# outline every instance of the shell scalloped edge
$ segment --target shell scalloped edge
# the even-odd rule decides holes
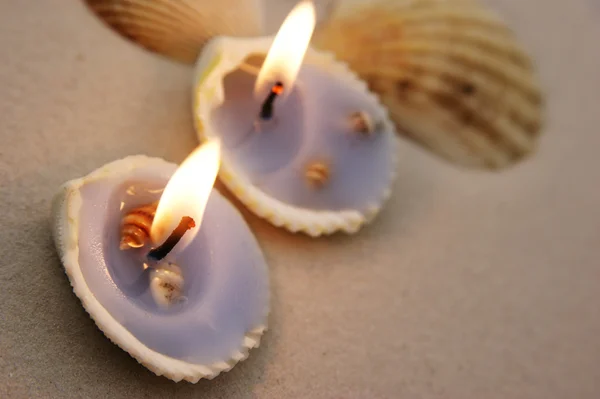
[[[267,319],[270,309],[265,309],[262,323],[248,331],[237,349],[232,353],[230,358],[209,365],[193,364],[158,353],[144,345],[119,323],[115,321],[108,311],[103,307],[89,289],[79,266],[79,248],[77,236],[78,224],[77,214],[81,205],[80,187],[87,182],[135,168],[144,163],[151,163],[173,165],[162,159],[138,155],[128,157],[108,164],[84,177],[69,181],[61,186],[52,203],[52,221],[54,242],[74,292],[80,300],[84,308],[102,332],[116,345],[128,353],[141,364],[159,376],[163,376],[176,382],[183,380],[196,384],[200,379],[213,379],[221,373],[231,370],[237,363],[246,359],[249,355],[250,349],[259,347],[262,335],[267,329]]]
[[[380,196],[378,201],[370,205],[364,213],[358,210],[325,211],[296,207],[267,195],[233,170],[227,161],[227,157],[223,156],[219,173],[219,178],[230,191],[253,213],[278,227],[282,227],[293,233],[301,232],[313,237],[341,232],[352,234],[356,233],[365,225],[374,220],[391,194],[391,188],[395,178],[398,160],[396,149],[399,143],[394,126],[387,111],[376,94],[369,91],[367,86],[347,64],[336,59],[334,53],[308,48],[306,59],[347,79],[349,83],[364,91],[368,98],[383,110],[384,124],[393,136],[394,149],[392,149],[393,163],[388,179],[388,187]],[[254,40],[258,43],[257,47],[267,47],[273,38],[267,37],[251,39],[237,39],[220,37],[212,40],[200,55],[194,75],[193,106],[194,125],[200,141],[211,139],[216,134],[207,130],[201,107],[203,95],[217,96],[223,97],[223,87],[211,87],[205,91],[203,87],[207,81],[215,82],[216,65],[223,60],[231,62],[231,57],[223,57],[224,49],[236,42],[249,43]],[[230,69],[221,72],[226,73],[238,65],[232,65]]]

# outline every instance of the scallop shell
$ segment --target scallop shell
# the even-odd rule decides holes
[[[364,95],[365,103],[377,110],[379,135],[378,149],[384,148],[379,153],[381,163],[370,162],[379,166],[378,174],[371,178],[382,181],[381,191],[368,193],[374,197],[364,208],[358,209],[350,207],[335,210],[296,206],[268,194],[250,180],[246,175],[244,166],[235,161],[225,146],[222,151],[219,179],[250,211],[274,225],[294,233],[301,232],[313,237],[341,232],[353,234],[376,217],[391,193],[391,188],[395,177],[397,162],[396,155],[398,140],[386,110],[374,95],[368,91],[366,85],[343,63],[337,61],[331,53],[315,50],[309,47],[304,63],[312,64],[342,79],[347,86],[352,88]],[[201,142],[224,133],[219,129],[212,126],[212,112],[225,101],[224,79],[226,75],[241,67],[259,70],[261,65],[252,65],[252,61],[260,64],[272,44],[273,37],[266,37],[246,39],[220,37],[212,40],[203,50],[196,65],[195,80],[193,96],[193,109],[196,132]],[[331,177],[332,170],[318,159],[305,166],[303,180],[318,191]],[[364,137],[368,136],[361,132],[354,132],[349,128],[347,132]],[[361,161],[356,160],[356,165],[362,165]]]
[[[218,292],[237,290],[234,294],[236,298],[245,291],[244,284],[252,285],[249,291],[260,294],[252,297],[257,301],[247,307],[255,307],[258,313],[251,315],[253,326],[244,333],[226,358],[207,364],[191,362],[187,354],[184,359],[169,356],[152,348],[131,330],[132,324],[137,323],[136,318],[115,316],[91,286],[99,281],[90,281],[84,274],[84,268],[80,261],[80,256],[86,249],[79,241],[80,225],[86,225],[79,212],[84,206],[84,192],[95,184],[105,181],[123,181],[143,179],[153,176],[168,179],[178,166],[160,159],[137,155],[112,162],[81,178],[69,181],[61,186],[52,203],[52,230],[54,243],[74,292],[98,327],[113,342],[157,375],[162,375],[176,382],[183,380],[194,383],[202,379],[213,379],[221,373],[231,370],[236,364],[249,356],[250,349],[259,347],[262,335],[266,331],[269,308],[268,273],[260,248],[237,210],[215,190],[211,194],[221,210],[220,217],[228,218],[228,223],[241,223],[232,235],[248,238],[241,244],[245,252],[240,255],[249,266],[253,259],[258,260],[252,268],[240,268],[237,275],[230,275],[228,281],[218,280],[218,289],[211,291]],[[213,330],[219,325],[217,312],[227,313],[231,306],[223,304],[238,301],[227,298],[217,310],[207,309],[212,318],[207,328]],[[116,286],[103,262],[98,262],[97,273],[101,276],[100,280],[111,280],[109,286]],[[167,270],[167,265],[151,271],[152,285],[158,276],[164,280],[165,274],[160,270]],[[119,304],[129,304],[121,291],[117,289],[111,299]],[[138,308],[139,302],[132,307],[140,310],[142,320],[155,316],[150,312]],[[162,293],[154,287],[150,287],[155,300],[162,301],[156,296]],[[172,322],[177,315],[170,314],[160,322]],[[200,302],[207,303],[208,294]],[[239,309],[239,302],[234,310],[235,314]],[[171,278],[170,282],[182,283]],[[218,331],[225,336],[227,331]],[[214,250],[209,257],[214,257]]]
[[[543,96],[537,82],[532,61],[502,19],[476,0],[375,0],[375,2],[353,1],[341,3],[315,33],[313,43],[315,47],[333,52],[363,78],[388,108],[400,134],[435,154],[455,164],[474,168],[499,169],[512,165],[534,153],[542,125]]]
[[[262,33],[264,29],[262,0],[221,0],[217,1],[201,0],[84,0],[93,12],[118,33],[149,50],[187,64],[193,63],[206,41],[216,35],[239,36],[254,36]]]

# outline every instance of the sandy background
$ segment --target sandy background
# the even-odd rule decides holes
[[[504,173],[495,175],[459,170],[433,158],[408,143],[401,147],[401,165],[391,200],[374,224],[354,237],[337,236],[318,240],[287,234],[246,213],[270,263],[273,294],[271,329],[248,360],[214,380],[192,385],[155,376],[106,339],[84,311],[70,287],[51,242],[48,220],[50,200],[59,185],[125,155],[143,153],[179,163],[196,144],[189,112],[191,69],[141,50],[109,31],[77,0],[0,0],[0,398],[293,398],[599,399],[600,395],[600,133],[600,6],[596,0],[490,0],[513,26],[539,63],[541,77],[549,96],[547,128],[537,157]],[[277,27],[294,2],[272,0],[268,26]]]

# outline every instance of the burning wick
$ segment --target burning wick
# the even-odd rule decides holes
[[[185,233],[196,225],[194,219],[188,216],[183,216],[179,224],[173,231],[163,244],[156,248],[151,250],[148,254],[148,258],[149,258],[155,261],[159,261],[166,257],[171,250],[175,247],[182,238]]]
[[[264,102],[261,109],[260,115],[260,119],[265,120],[270,120],[273,115],[273,108],[274,102],[277,97],[278,96],[283,93],[284,88],[283,83],[278,81],[272,86],[271,91]]]

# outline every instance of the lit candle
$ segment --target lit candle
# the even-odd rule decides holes
[[[212,140],[197,149],[178,167],[161,159],[133,156],[108,164],[84,177],[65,184],[55,198],[53,210],[55,243],[74,291],[98,326],[110,339],[155,373],[177,381],[184,379],[195,383],[201,378],[212,378],[247,357],[249,349],[258,345],[266,324],[269,302],[267,269],[261,250],[244,220],[234,207],[213,188],[220,160],[220,143]]]
[[[201,139],[219,137],[223,143],[223,158],[219,176],[226,186],[252,211],[276,225],[315,236],[341,231],[352,233],[374,218],[389,195],[395,169],[396,140],[393,126],[385,110],[376,98],[346,65],[336,61],[331,54],[318,52],[308,46],[316,20],[312,2],[302,1],[291,11],[276,36],[250,39],[221,37],[213,39],[204,49],[197,63],[197,73],[194,94],[194,113],[197,131]]]

